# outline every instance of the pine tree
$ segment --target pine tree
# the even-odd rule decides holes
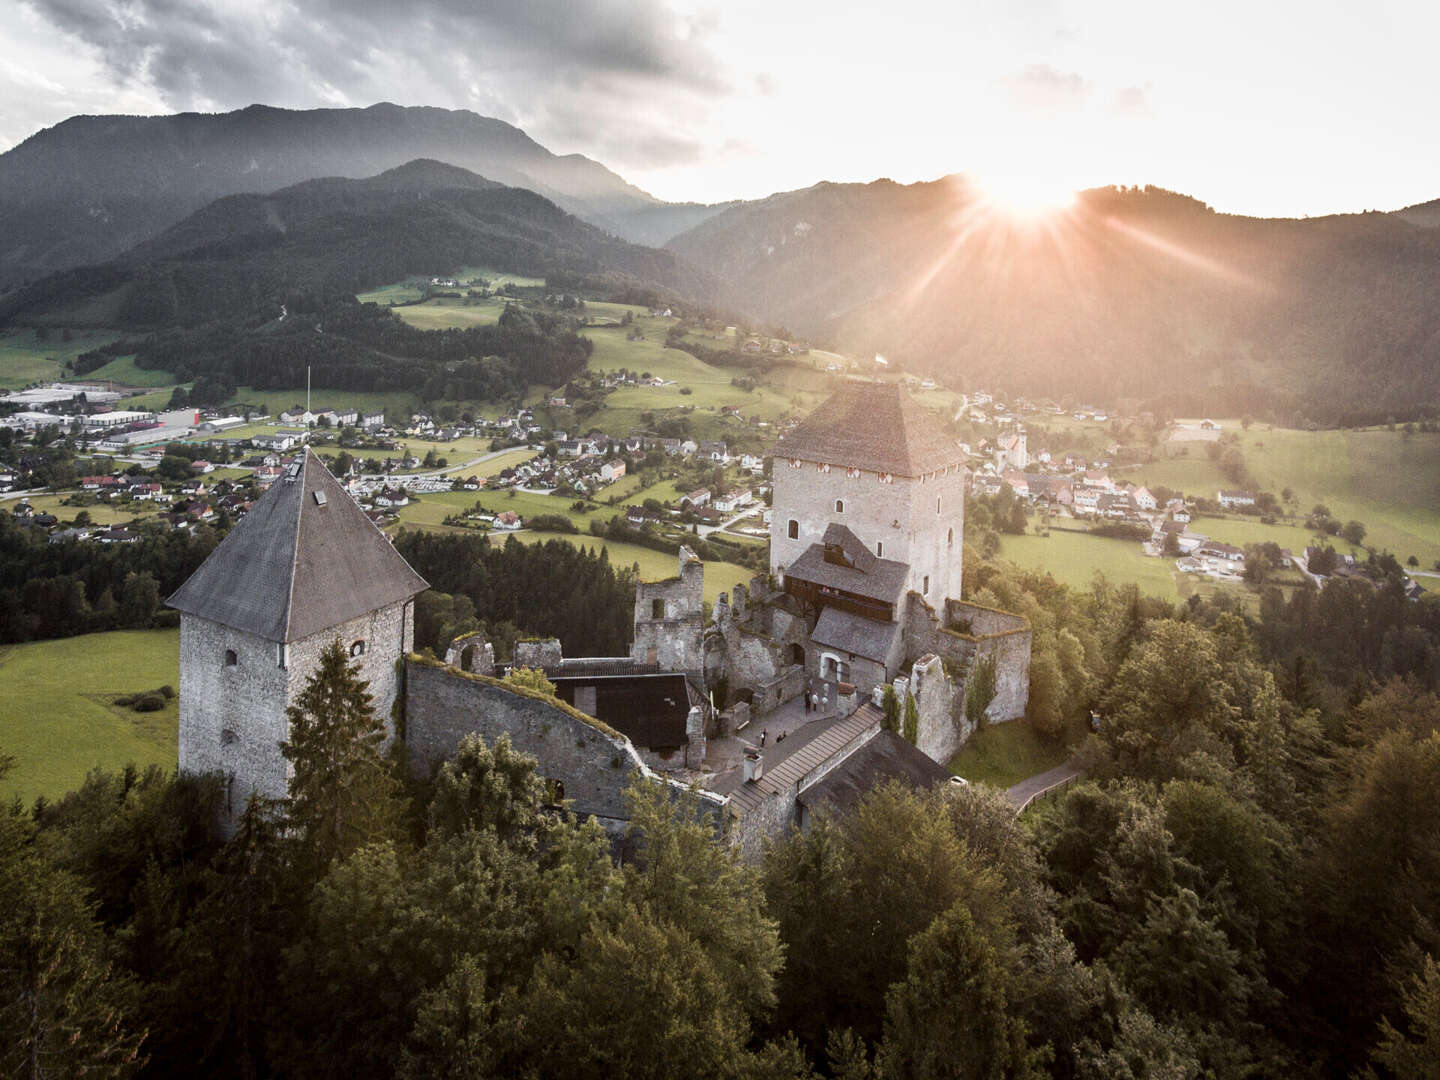
[[[349,663],[338,638],[323,651],[318,668],[292,706],[287,709],[290,738],[281,748],[293,770],[287,809],[288,818],[310,858],[310,870],[318,876],[335,858],[342,858],[367,842],[387,836],[399,818],[398,786],[382,754],[386,732],[375,712],[368,684]]]

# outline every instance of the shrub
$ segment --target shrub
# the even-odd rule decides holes
[[[138,696],[131,707],[134,711],[141,712],[159,711],[165,707],[166,699],[160,692],[149,692]]]

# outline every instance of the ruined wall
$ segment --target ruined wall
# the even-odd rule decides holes
[[[637,585],[634,613],[634,639],[631,656],[638,663],[655,663],[664,671],[702,673],[704,668],[703,566],[688,549],[682,548],[679,557],[680,572],[677,577],[658,582],[643,582]]]
[[[1030,655],[1033,636],[1028,623],[1022,616],[960,601],[951,601],[947,608],[952,625],[968,625],[970,634],[975,640],[975,660],[993,656],[996,663],[996,695],[986,712],[986,719],[991,722],[1002,722],[1023,717],[1028,705]]]
[[[352,645],[363,642],[363,652],[351,659],[372,693],[376,715],[392,735],[392,710],[399,692],[398,662],[413,648],[413,604],[407,601],[377,610],[284,646],[190,614],[181,616],[178,768],[191,773],[219,772],[228,779],[220,827],[229,835],[253,791],[269,798],[284,798],[288,791],[289,769],[279,745],[288,738],[287,708],[314,675],[324,648],[338,638],[349,655]],[[235,652],[236,664],[226,665],[226,650]]]
[[[916,746],[929,757],[943,764],[951,759],[973,732],[973,726],[965,720],[963,684],[958,677],[953,679],[946,673],[944,660],[933,652],[918,659],[912,669],[909,688],[915,699],[919,716],[917,728]]]
[[[643,770],[642,761],[627,738],[597,721],[540,695],[413,657],[405,662],[406,745],[410,752],[413,773],[425,777],[451,756],[465,735],[478,732],[489,745],[507,734],[516,749],[537,758],[542,775],[561,782],[577,813],[594,816],[612,831],[629,820],[622,793],[636,772]]]
[[[594,817],[617,842],[629,825],[624,790],[638,775],[663,784],[674,799],[693,797],[684,783],[662,779],[643,760],[629,739],[598,721],[548,696],[411,655],[404,663],[406,736],[413,774],[424,777],[452,755],[465,734],[479,733],[489,745],[505,733],[515,748],[536,758],[540,774],[563,783],[565,796],[576,813]],[[697,813],[719,827],[725,799],[711,792],[695,792]],[[692,722],[703,724],[703,713],[695,709]]]
[[[750,706],[752,714],[758,718],[762,717],[777,708],[782,704],[799,696],[806,686],[806,673],[802,667],[796,665],[787,669],[773,680],[753,687],[754,695]]]

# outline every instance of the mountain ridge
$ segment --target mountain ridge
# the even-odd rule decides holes
[[[224,113],[181,113],[159,116],[78,115],[37,133],[0,155],[0,288],[55,270],[102,262],[136,245],[225,194],[266,193],[319,177],[367,178],[420,157],[442,160],[509,186],[533,190],[589,223],[623,237],[629,217],[643,217],[651,236],[665,233],[666,204],[582,154],[555,155],[514,125],[472,112],[383,102],[361,109],[283,109],[259,104]],[[684,205],[678,212],[689,225],[696,213]]]

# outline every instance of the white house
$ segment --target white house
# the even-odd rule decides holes
[[[1256,497],[1252,492],[1222,489],[1217,492],[1217,502],[1223,507],[1228,509],[1242,507],[1254,506],[1256,502]]]

